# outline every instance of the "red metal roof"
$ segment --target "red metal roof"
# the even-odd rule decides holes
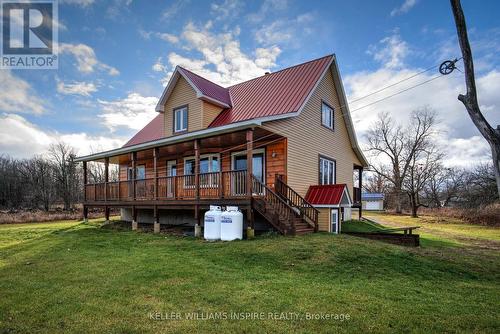
[[[306,195],[305,198],[308,202],[314,205],[337,205],[340,203],[346,184],[336,184],[332,185],[316,185],[310,186]]]
[[[242,121],[269,116],[275,116],[298,111],[313,88],[332,59],[332,54],[324,57],[291,67],[272,73],[235,85],[228,88],[231,97],[232,107],[224,110],[219,115],[208,127],[216,127]]]
[[[178,67],[203,95],[232,106],[222,111],[208,127],[212,128],[257,118],[282,115],[298,111],[317,82],[332,59],[333,55],[327,56],[246,81],[227,88],[222,87],[184,68]],[[124,147],[143,143],[154,140],[164,138],[164,112],[160,114],[128,141]]]
[[[147,142],[163,138],[165,136],[164,129],[164,113],[159,113],[156,117],[135,135],[122,147],[130,146]]]
[[[182,67],[179,67],[180,69],[189,79],[202,93],[204,95],[221,102],[227,105],[231,106],[231,101],[228,89],[220,86]]]

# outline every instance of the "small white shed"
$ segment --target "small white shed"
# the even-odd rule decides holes
[[[362,193],[362,209],[368,211],[379,211],[384,210],[384,194],[380,193]]]

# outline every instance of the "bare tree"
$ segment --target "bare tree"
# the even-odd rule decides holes
[[[412,112],[410,119],[409,125],[405,127],[394,123],[390,116],[386,113],[379,114],[379,118],[374,125],[368,132],[367,136],[368,144],[368,151],[372,153],[372,158],[377,159],[382,158],[376,164],[372,162],[371,166],[372,170],[390,183],[394,191],[396,202],[396,212],[401,214],[404,193],[403,188],[404,181],[407,177],[416,153],[424,149],[434,133],[435,119],[435,112],[428,108],[422,108]],[[384,159],[389,161],[389,168],[387,168]]]
[[[51,205],[54,201],[56,197],[54,177],[55,173],[54,165],[48,160],[40,156],[36,156],[31,159],[28,159],[21,162],[22,167],[21,172],[25,181],[29,186],[26,190],[28,193],[24,196],[28,196],[33,207],[43,206],[45,211],[49,211]]]
[[[387,181],[384,177],[379,174],[375,173],[371,173],[366,176],[366,180],[363,183],[363,189],[371,193],[384,193],[388,192],[390,187],[389,186]]]
[[[492,164],[478,164],[472,169],[465,172],[464,185],[461,193],[460,194],[460,206],[471,208],[483,206],[494,202],[496,194],[496,183],[494,169]]]
[[[409,198],[411,209],[411,217],[417,217],[418,209],[423,206],[429,206],[429,203],[425,203],[421,200],[425,189],[436,174],[443,169],[441,162],[443,155],[431,141],[425,141],[420,149],[415,152],[412,158],[408,171],[408,176],[404,181],[404,188]]]
[[[461,192],[463,191],[465,179],[467,174],[465,170],[458,168],[442,168],[434,172],[425,188],[425,195],[430,206],[435,207],[445,207],[449,205],[451,201],[457,200],[460,196]]]
[[[451,5],[453,13],[464,64],[465,81],[467,90],[465,95],[461,94],[457,97],[465,106],[472,121],[489,144],[491,148],[497,188],[497,198],[500,197],[500,124],[495,130],[487,121],[480,110],[477,96],[473,60],[471,48],[469,43],[464,13],[461,6],[460,0],[451,0]]]
[[[76,155],[71,147],[61,142],[51,145],[49,149],[49,154],[55,165],[55,177],[57,181],[57,187],[59,194],[63,201],[65,210],[69,210],[77,193],[79,181],[79,177],[77,173],[77,166],[74,160]]]

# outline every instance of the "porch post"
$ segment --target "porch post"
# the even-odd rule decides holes
[[[154,199],[155,201],[158,200],[158,172],[157,163],[159,152],[159,148],[155,147],[153,151],[153,158],[154,178]]]
[[[247,173],[246,177],[247,189],[247,195],[250,199],[252,196],[252,186],[253,164],[253,129],[248,129],[246,134],[246,138],[247,144],[246,142],[247,154]]]
[[[86,202],[87,198],[87,191],[86,193],[87,185],[87,162],[85,161],[83,161],[83,173],[84,195],[83,193],[84,202]],[[84,211],[85,213],[85,209],[84,207]]]
[[[199,182],[200,162],[200,153],[199,140],[195,138],[194,142],[195,162],[195,169],[194,173],[195,177],[195,196],[196,200],[195,209],[195,218],[196,222],[195,233],[195,237],[199,237],[199,235],[197,235],[197,229],[199,229],[200,223],[199,201],[200,197],[200,186]]]
[[[137,216],[137,210],[135,206],[132,206],[132,230],[136,230],[138,229]]]
[[[83,212],[84,222],[87,223],[88,221],[88,207],[84,205],[83,208]]]
[[[199,200],[200,196],[199,171],[200,173],[200,157],[199,140],[195,138],[194,142],[195,160],[195,169],[194,173],[195,177],[195,196],[196,200]]]
[[[248,198],[251,202],[253,192],[252,188],[253,178],[252,179],[253,173],[253,149],[254,129],[248,129],[246,133],[247,163],[247,173],[246,177],[247,189],[247,194]],[[250,202],[248,207],[247,214],[247,223],[249,227],[254,228],[254,221],[253,217],[252,206]]]
[[[105,162],[104,177],[105,187],[104,198],[105,202],[107,202],[108,196],[108,191],[109,173],[109,157],[105,157]]]
[[[222,170],[223,163],[222,165],[223,158],[223,154],[224,153],[220,154],[219,163],[219,180],[218,184],[219,188],[219,196],[220,198],[224,198],[224,181],[223,177],[224,177]]]
[[[358,169],[358,177],[360,197],[359,200],[360,201],[359,206],[359,220],[361,220],[362,216],[362,179],[363,169],[364,168],[360,167]]]
[[[136,152],[132,152],[131,154],[132,172],[132,181],[131,179],[132,185],[132,199],[135,200],[136,198],[136,181],[135,183],[136,177]]]
[[[107,206],[105,206],[105,223],[109,223],[110,212],[110,208]]]
[[[155,204],[154,209],[154,233],[159,233],[160,231],[160,227],[158,211],[158,208]]]

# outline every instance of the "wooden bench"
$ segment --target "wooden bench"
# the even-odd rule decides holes
[[[402,227],[396,228],[382,229],[376,232],[379,233],[389,233],[403,231],[404,234],[413,234],[413,230],[420,228],[420,226],[414,226],[410,227]]]

